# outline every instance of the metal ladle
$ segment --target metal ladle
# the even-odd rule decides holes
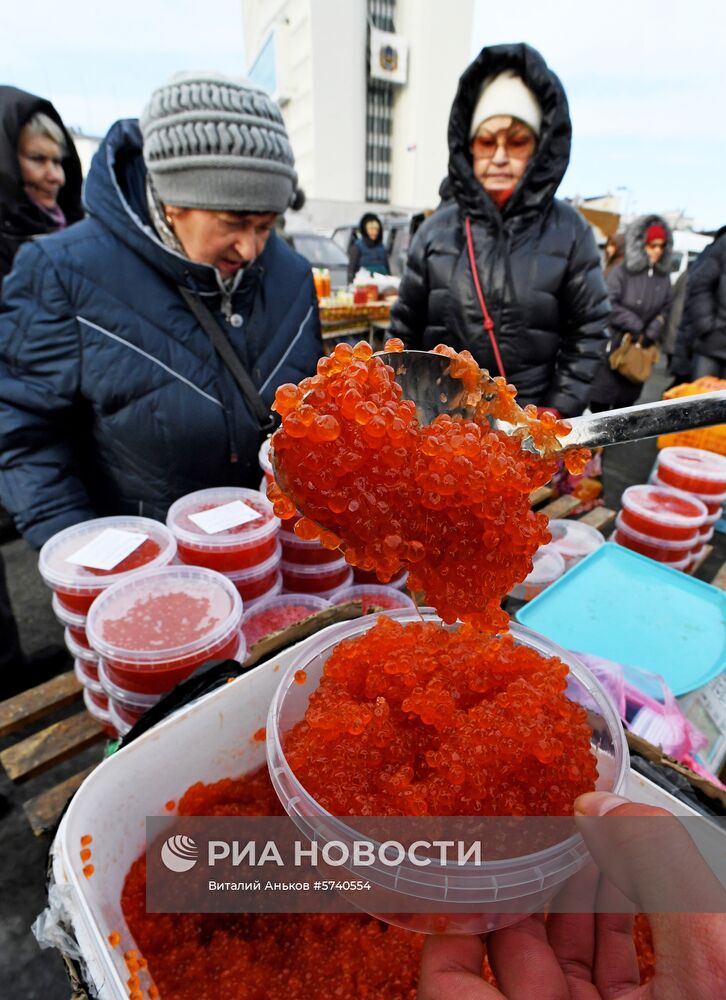
[[[562,450],[572,447],[599,447],[645,439],[671,433],[726,423],[726,389],[714,392],[642,404],[569,419],[571,430],[561,442]],[[415,401],[418,421],[426,426],[441,414],[459,415],[467,419],[474,416],[474,408],[463,403],[464,391],[462,382],[449,376],[451,360],[446,356],[422,351],[382,352],[375,355],[394,370],[396,380],[403,388],[403,397]],[[522,436],[522,447],[532,452],[540,451],[524,429],[490,417],[493,428]]]

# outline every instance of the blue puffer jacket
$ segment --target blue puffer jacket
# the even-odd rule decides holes
[[[316,298],[309,264],[272,233],[263,253],[242,271],[235,291],[226,297],[214,267],[194,263],[162,245],[148,218],[140,133],[136,121],[122,121],[113,126],[93,161],[84,193],[89,218],[66,230],[25,245],[5,281],[0,316],[0,498],[29,542],[38,547],[59,529],[94,516],[116,513],[139,513],[163,519],[170,502],[189,491],[216,485],[258,486],[261,475],[257,462],[259,428],[234,380],[180,296],[178,285],[189,287],[210,308],[224,328],[265,401],[271,405],[276,387],[311,374],[322,351]]]

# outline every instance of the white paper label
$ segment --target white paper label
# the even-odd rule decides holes
[[[149,536],[143,533],[131,532],[119,529],[110,528],[104,530],[66,560],[67,562],[87,568],[101,570],[112,570],[142,544]]]
[[[240,500],[236,500],[208,510],[188,515],[188,519],[208,534],[216,534],[261,518],[262,514]]]

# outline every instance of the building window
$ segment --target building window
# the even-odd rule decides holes
[[[370,67],[367,63],[368,78],[367,83],[367,114],[366,159],[366,201],[382,203],[390,202],[390,176],[393,88],[390,82],[369,78]],[[384,31],[394,32],[395,0],[367,0],[369,24]]]

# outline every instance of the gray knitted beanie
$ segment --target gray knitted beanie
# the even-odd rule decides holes
[[[166,205],[214,210],[282,213],[293,203],[297,185],[293,153],[279,107],[271,98],[248,80],[228,78],[216,72],[178,73],[167,83],[153,92],[140,118],[144,160],[159,196]]]

